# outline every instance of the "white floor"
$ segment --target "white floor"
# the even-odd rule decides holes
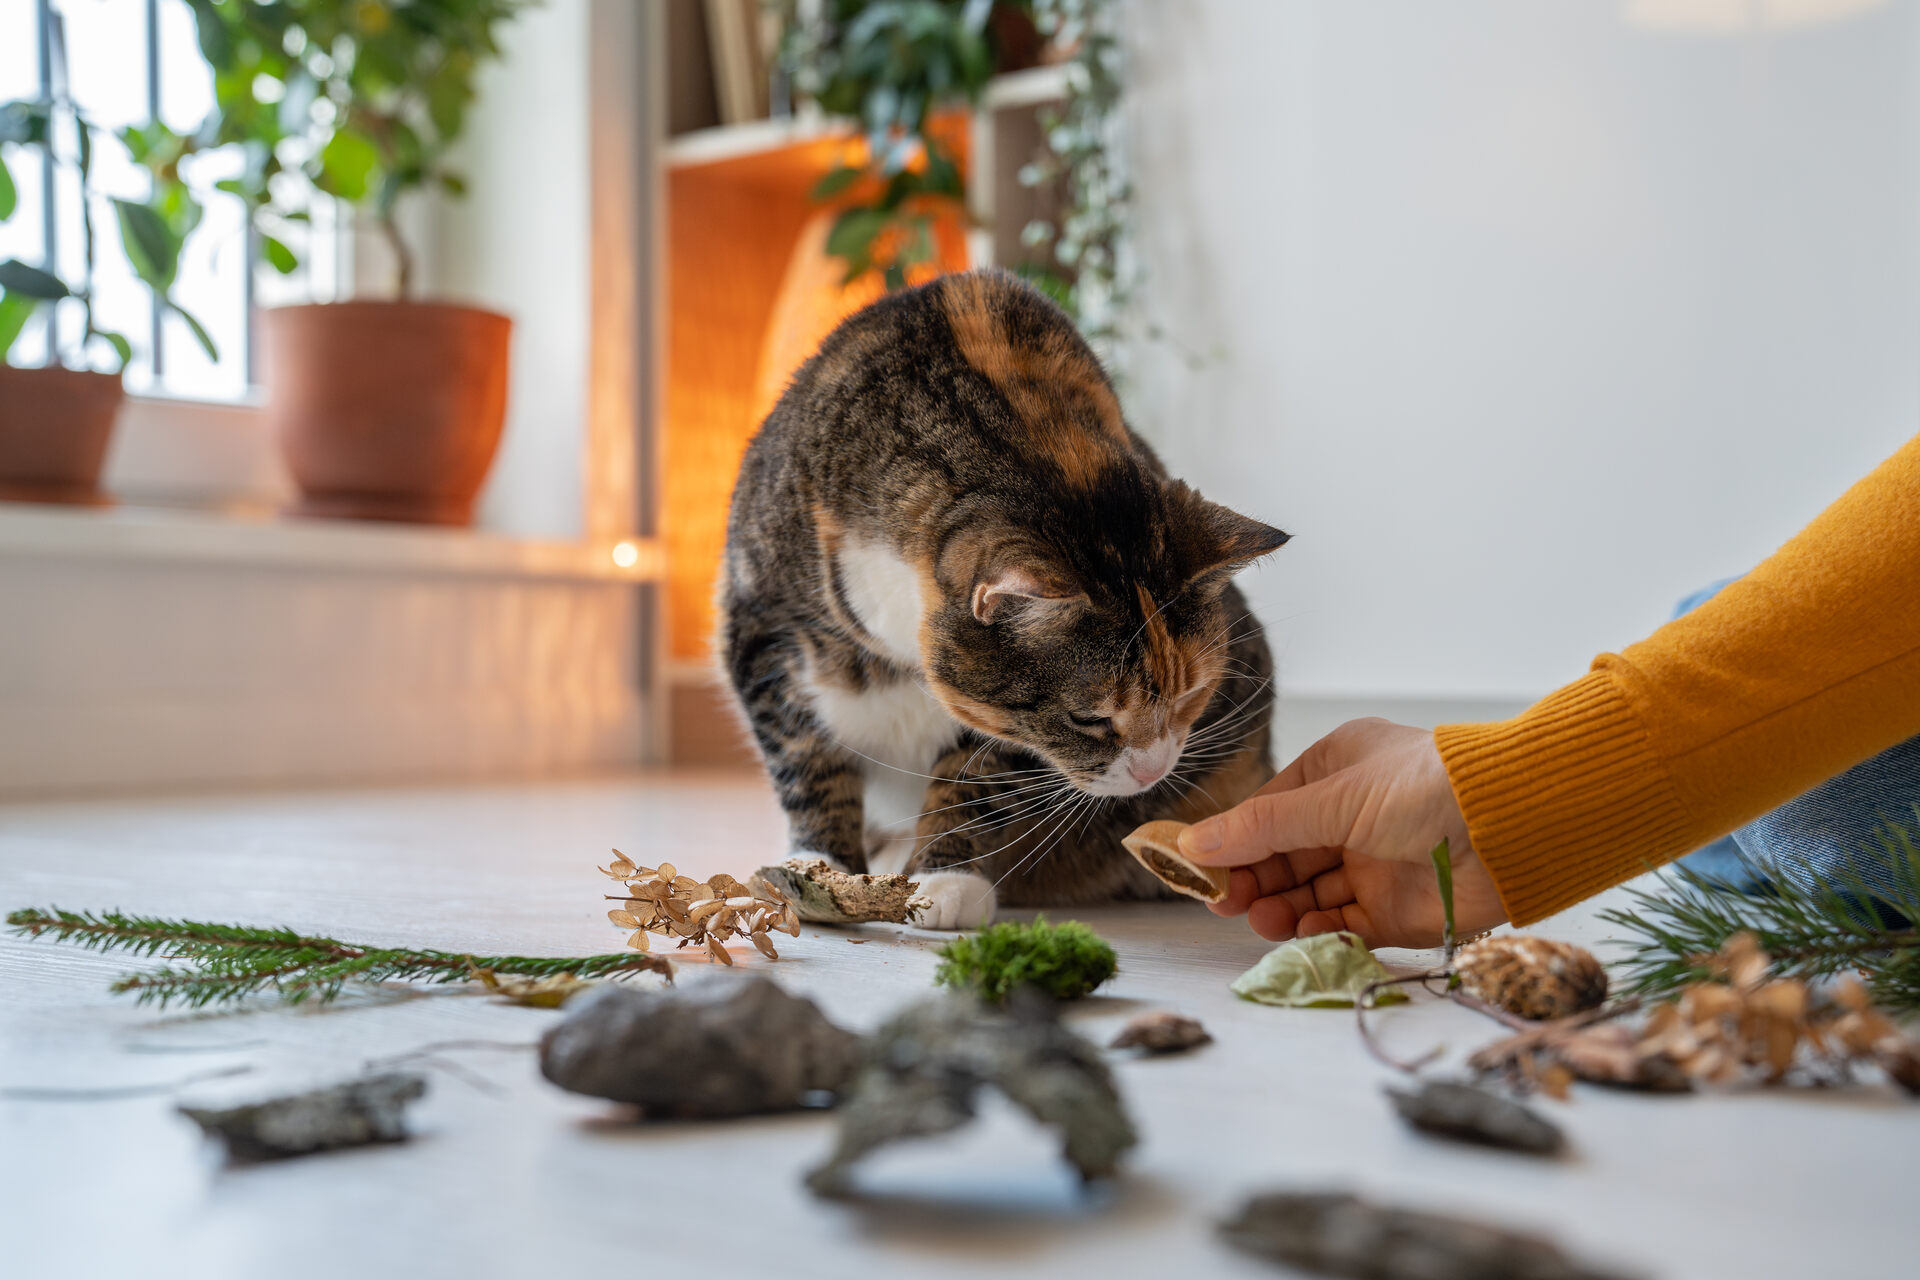
[[[1911,1154],[1920,1144],[1920,1107],[1883,1092],[1654,1098],[1580,1089],[1570,1105],[1545,1104],[1570,1133],[1575,1153],[1553,1163],[1439,1144],[1401,1129],[1378,1094],[1390,1073],[1363,1053],[1348,1012],[1274,1010],[1235,1001],[1225,984],[1266,949],[1240,924],[1179,905],[1078,912],[1119,948],[1121,975],[1071,1015],[1080,1030],[1103,1039],[1134,1011],[1167,1006],[1202,1018],[1218,1043],[1184,1059],[1114,1063],[1144,1140],[1119,1186],[1090,1202],[1080,1199],[1044,1138],[996,1108],[973,1132],[873,1159],[865,1204],[820,1203],[800,1188],[800,1175],[828,1146],[830,1115],[638,1127],[612,1122],[610,1108],[547,1087],[524,1049],[448,1050],[460,1073],[435,1069],[413,1143],[229,1170],[160,1092],[116,1098],[56,1096],[251,1068],[199,1091],[261,1089],[453,1039],[528,1043],[558,1015],[454,995],[365,997],[327,1009],[200,1014],[143,1010],[104,989],[131,961],[16,939],[0,941],[0,1224],[7,1274],[25,1277],[583,1277],[589,1275],[945,1276],[1252,1276],[1277,1274],[1216,1244],[1211,1225],[1248,1192],[1268,1187],[1345,1187],[1539,1230],[1590,1257],[1648,1277],[1890,1277],[1916,1274]],[[293,926],[353,940],[554,954],[615,949],[593,865],[614,844],[641,860],[742,875],[779,853],[779,817],[756,781],[683,775],[527,787],[335,792],[0,807],[0,904],[104,908]],[[742,960],[815,997],[834,1018],[862,1029],[929,989],[936,935],[872,926],[782,941],[782,961]],[[1388,1041],[1409,1052],[1443,1041],[1462,1052],[1498,1029],[1449,1005],[1380,1014]],[[1584,914],[1552,922],[1543,932],[1590,941],[1604,932]]]

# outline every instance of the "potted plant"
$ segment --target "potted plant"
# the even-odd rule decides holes
[[[249,202],[265,260],[285,273],[298,265],[287,231],[307,219],[306,197],[316,189],[370,215],[393,252],[395,298],[277,307],[261,315],[262,361],[270,416],[301,492],[303,514],[466,524],[498,443],[506,406],[510,320],[483,309],[415,298],[415,256],[396,215],[403,198],[430,185],[458,197],[465,185],[445,157],[462,129],[477,69],[500,52],[494,35],[528,0],[191,0],[202,51],[215,71],[215,114],[193,139],[169,138],[148,162],[164,164],[172,152],[238,144],[246,158],[242,175],[219,185]]]
[[[68,281],[53,271],[14,259],[0,262],[0,499],[95,505],[104,502],[98,481],[123,393],[121,374],[133,351],[129,339],[96,324],[94,285],[96,272],[98,204],[91,177],[98,130],[63,90],[46,97],[0,104],[0,223],[16,214],[19,192],[8,160],[35,155],[76,172],[81,196],[83,253],[78,274]],[[212,359],[218,356],[204,328],[170,298],[184,241],[199,220],[201,207],[182,191],[168,201],[112,200],[124,251],[135,272],[166,308],[183,319]],[[24,328],[36,314],[46,314],[46,364],[21,368],[12,362]],[[55,85],[65,86],[64,40],[54,39]]]

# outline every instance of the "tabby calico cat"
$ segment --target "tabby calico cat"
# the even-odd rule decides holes
[[[843,322],[796,375],[746,452],[733,497],[721,591],[723,661],[789,820],[794,852],[825,855],[850,870],[912,870],[935,905],[922,924],[956,930],[985,922],[997,901],[1039,905],[1164,896],[1164,889],[1122,850],[1118,838],[1153,817],[1191,819],[1242,800],[1269,777],[1270,658],[1261,630],[1230,580],[1235,571],[1281,545],[1288,535],[1208,501],[1176,479],[1125,425],[1108,379],[1065,315],[1039,292],[1004,273],[973,272],[888,296]]]

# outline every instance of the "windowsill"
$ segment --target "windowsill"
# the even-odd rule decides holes
[[[663,556],[656,540],[629,539],[638,556],[629,567],[614,563],[612,545],[519,539],[474,530],[297,519],[267,514],[235,514],[160,508],[122,507],[92,509],[0,502],[0,557],[119,559],[125,561],[192,563],[375,573],[642,583],[660,578]]]

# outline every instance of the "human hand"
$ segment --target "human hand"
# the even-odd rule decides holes
[[[1507,919],[1494,884],[1472,851],[1465,821],[1430,732],[1374,718],[1348,722],[1317,742],[1253,796],[1234,808],[1189,827],[1181,836],[1180,851],[1197,864],[1232,867],[1228,896],[1210,909],[1221,915],[1246,914],[1253,931],[1273,941],[1346,929],[1361,936],[1369,946],[1434,946],[1441,941],[1444,921],[1429,851],[1444,837],[1449,841],[1457,934],[1479,932]]]

